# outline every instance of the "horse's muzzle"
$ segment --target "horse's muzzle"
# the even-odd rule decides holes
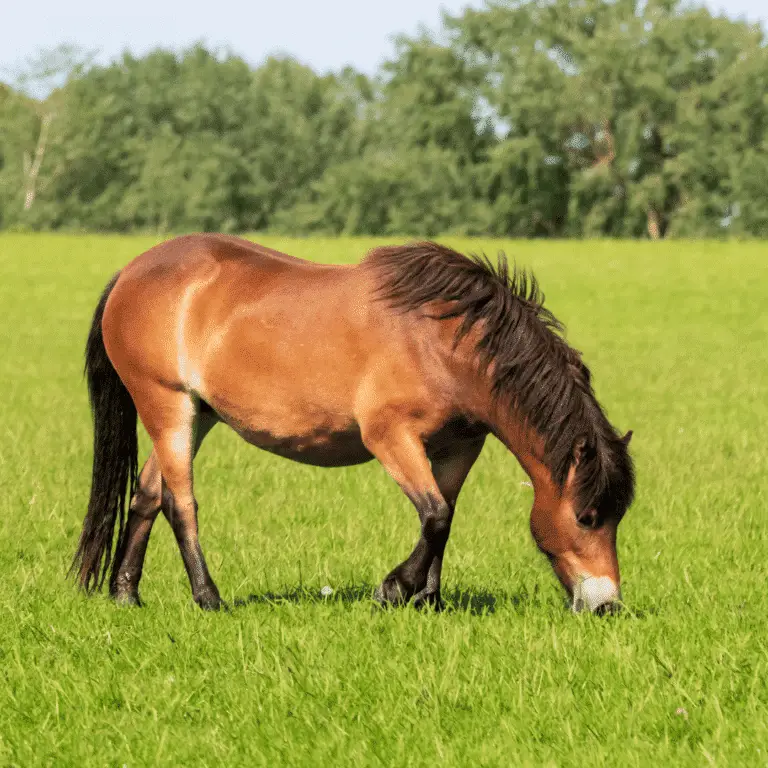
[[[573,596],[572,609],[575,614],[585,610],[602,615],[616,612],[620,609],[621,593],[620,589],[609,576],[601,577],[587,576],[579,579],[573,590]]]

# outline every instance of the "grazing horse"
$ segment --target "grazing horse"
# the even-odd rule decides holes
[[[509,267],[503,254],[495,267],[483,256],[467,257],[431,241],[373,249],[358,266],[334,266],[311,263],[235,237],[205,234],[179,237],[156,246],[134,259],[108,283],[96,308],[86,347],[86,372],[94,423],[94,456],[90,500],[72,570],[86,593],[101,588],[111,562],[110,593],[119,603],[140,604],[138,588],[151,529],[161,510],[175,535],[196,602],[206,610],[224,606],[208,570],[198,538],[198,510],[193,491],[193,460],[209,430],[222,421],[251,444],[295,461],[326,467],[354,465],[377,458],[417,509],[422,532],[410,556],[387,575],[375,593],[381,603],[440,604],[441,570],[457,497],[489,434],[493,434],[514,454],[532,482],[534,497],[529,528],[577,610],[606,611],[621,600],[615,532],[635,493],[633,467],[627,448],[631,432],[622,438],[609,423],[594,396],[587,367],[562,337],[562,327],[546,308],[534,277]],[[137,413],[152,440],[153,450],[139,474],[137,459]]]

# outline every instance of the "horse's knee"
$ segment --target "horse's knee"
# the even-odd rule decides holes
[[[130,504],[130,512],[144,519],[148,519],[156,517],[161,508],[162,500],[160,492],[150,488],[146,488],[140,485],[136,490]]]
[[[151,454],[140,474],[138,484],[130,503],[130,511],[142,518],[154,518],[160,511],[162,504],[162,479],[153,453]]]
[[[421,514],[422,522],[422,532],[425,539],[431,544],[444,544],[450,532],[452,517],[451,507],[443,500],[427,495],[424,500]]]
[[[427,517],[424,522],[423,527],[423,534],[425,539],[431,544],[443,544],[446,542],[450,532],[450,520],[444,517]]]

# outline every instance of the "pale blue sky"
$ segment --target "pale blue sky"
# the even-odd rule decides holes
[[[101,61],[110,60],[126,49],[138,54],[159,46],[177,49],[201,40],[212,46],[227,46],[253,64],[260,63],[269,53],[289,53],[320,71],[336,69],[348,64],[368,73],[374,72],[378,64],[393,51],[391,39],[396,32],[414,33],[421,22],[434,30],[439,24],[441,7],[455,13],[466,6],[482,7],[482,0],[244,0],[129,0],[119,3],[101,0],[3,0],[0,29],[0,79],[42,48],[50,48],[64,42],[75,43],[87,49],[99,49]],[[735,17],[764,22],[768,19],[768,0],[708,0],[709,7]]]

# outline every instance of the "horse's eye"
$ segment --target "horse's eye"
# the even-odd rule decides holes
[[[579,513],[576,517],[578,523],[584,527],[591,529],[597,528],[599,524],[599,518],[597,510],[594,508],[587,508]]]

